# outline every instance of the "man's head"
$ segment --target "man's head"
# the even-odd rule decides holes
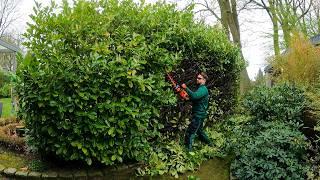
[[[197,84],[201,84],[199,85],[204,84],[205,84],[208,78],[207,74],[203,72],[201,72],[197,74]]]

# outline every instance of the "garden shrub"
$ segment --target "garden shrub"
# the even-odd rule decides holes
[[[7,98],[11,96],[11,87],[13,87],[9,84],[5,84],[4,86],[0,88],[0,97],[5,98]]]
[[[272,77],[277,81],[280,82],[284,81],[294,83],[298,85],[311,88],[316,86],[319,82],[320,64],[320,48],[314,46],[306,36],[301,33],[295,32],[292,38],[291,38],[288,50],[280,56],[275,58],[271,63],[274,70],[274,72],[279,72],[276,76]]]
[[[289,126],[283,121],[264,122],[265,130],[258,132],[256,136],[251,136],[240,150],[235,151],[236,155],[235,160],[231,165],[231,169],[235,177],[239,179],[288,179],[286,178],[295,179],[304,179],[309,168],[308,164],[306,162],[306,151],[308,147],[308,144],[304,135],[298,130],[299,126]]]
[[[230,154],[234,160],[231,165],[231,169],[233,176],[238,179],[305,179],[310,168],[310,164],[307,160],[307,152],[310,145],[307,139],[300,130],[303,124],[303,113],[309,107],[310,103],[309,99],[305,96],[305,91],[295,85],[289,84],[279,84],[271,88],[262,86],[256,87],[243,98],[243,108],[247,111],[249,116],[244,115],[232,117],[223,122],[219,132],[223,132],[226,142],[224,147],[225,153]]]
[[[21,137],[18,137],[15,133],[16,126],[20,126],[22,124],[18,123],[8,123],[8,124],[0,126],[0,145],[2,145],[10,149],[21,151],[25,151],[25,139]]]
[[[254,89],[246,96],[243,102],[244,107],[248,110],[251,115],[254,116],[257,121],[265,121],[282,120],[287,122],[291,121],[292,122],[296,122],[302,124],[302,114],[308,103],[303,90],[293,85],[287,84],[280,84],[270,88],[262,86]]]
[[[248,142],[251,137],[250,133],[256,132],[255,125],[252,125],[252,117],[244,115],[235,115],[228,118],[227,118],[222,122],[217,124],[214,128],[218,132],[222,134],[223,134],[224,143],[220,146],[222,147],[221,152],[222,150],[225,155],[228,155],[233,156],[235,151],[241,151],[244,145]]]
[[[154,143],[153,150],[146,154],[149,158],[149,159],[145,166],[137,169],[137,174],[141,176],[146,175],[152,175],[150,176],[168,174],[178,178],[180,173],[184,173],[187,171],[193,171],[199,168],[201,163],[211,158],[216,157],[223,157],[224,155],[220,150],[224,144],[225,140],[221,134],[214,130],[208,130],[208,135],[213,141],[215,147],[211,147],[206,145],[204,147],[198,140],[194,144],[194,151],[189,153],[185,150],[185,146],[181,141],[183,138],[172,140],[173,139],[162,138],[161,141]]]
[[[0,118],[0,126],[4,126],[11,123],[18,123],[20,120],[15,117],[10,117],[6,118]]]
[[[6,84],[10,82],[10,76],[9,72],[6,71],[1,68],[0,69],[0,87],[2,87]]]
[[[319,144],[320,140],[320,120],[319,122],[320,116],[320,96],[319,85],[315,86],[317,87],[309,88],[306,94],[306,95],[310,103],[308,105],[306,110],[304,114],[304,125],[307,127],[303,129],[303,131],[310,140],[311,141],[311,145],[308,150],[308,161],[311,165],[311,169],[308,171],[307,175],[307,179],[319,179],[320,177],[320,155],[319,157],[320,148]]]
[[[307,173],[307,178],[308,180],[319,179],[320,177],[320,158],[319,154],[320,150],[319,141],[319,135],[314,143],[313,141],[311,144],[311,145],[308,150],[308,163],[309,163],[311,167],[309,171]],[[315,129],[319,131],[319,126]]]
[[[82,160],[90,164],[94,160],[106,164],[112,164],[116,162],[122,162],[124,158],[143,160],[145,152],[149,151],[148,139],[157,135],[157,129],[162,126],[156,120],[161,105],[176,101],[164,80],[163,72],[166,67],[171,68],[180,58],[179,53],[162,48],[159,44],[171,42],[169,38],[174,38],[173,34],[180,30],[180,26],[174,26],[172,24],[183,25],[183,21],[190,21],[190,13],[178,13],[171,7],[166,5],[142,7],[130,1],[124,1],[120,3],[112,1],[98,3],[79,1],[72,8],[65,1],[59,14],[54,13],[55,6],[36,10],[36,16],[32,17],[36,25],[31,25],[26,36],[29,40],[25,45],[31,49],[33,54],[26,59],[21,71],[22,85],[19,89],[20,93],[21,114],[29,131],[28,141],[30,146],[46,153],[53,153],[67,160]],[[161,26],[152,20],[158,20],[162,22]]]
[[[175,6],[162,3],[158,3],[154,5],[137,4],[130,0],[119,1],[118,0],[89,2],[81,0],[74,3],[72,7],[65,0],[60,8],[53,1],[51,6],[42,8],[38,3],[32,16],[32,20],[25,36],[27,40],[25,44],[29,51],[19,68],[17,73],[19,78],[17,89],[19,95],[20,117],[25,120],[26,126],[29,130],[27,135],[28,145],[33,149],[46,154],[52,153],[66,160],[81,160],[91,164],[94,160],[108,165],[121,162],[125,159],[147,160],[146,153],[151,151],[150,142],[157,139],[159,135],[159,129],[163,128],[163,117],[159,118],[160,112],[177,101],[165,78],[166,71],[178,70],[176,71],[188,70],[186,74],[191,75],[200,68],[207,71],[212,78],[208,86],[219,95],[215,101],[223,109],[218,112],[231,110],[236,100],[238,79],[238,73],[243,65],[239,55],[239,49],[229,43],[223,31],[194,22],[192,8],[181,11],[176,10]],[[182,81],[190,78],[185,77],[176,77]]]
[[[310,140],[316,142],[320,134],[317,130],[317,125],[320,121],[319,122],[320,116],[320,111],[319,113],[320,107],[320,93],[319,88],[314,88],[313,90],[309,89],[305,92],[306,97],[308,101],[308,103],[303,114],[303,118],[304,126],[303,131]]]
[[[234,160],[231,166],[232,174],[238,179],[304,179],[310,167],[307,158],[307,152],[310,145],[307,139],[301,132],[301,118],[303,108],[298,105],[301,94],[298,90],[291,91],[288,85],[280,85],[273,88],[258,87],[249,94],[244,101],[251,116],[234,116],[221,123],[217,129],[223,134],[226,140],[224,144],[224,153],[229,154]],[[277,107],[282,109],[282,115],[280,110],[274,110],[266,111],[273,106],[268,100],[275,104],[280,103]],[[293,98],[293,94],[298,94],[295,102]],[[293,101],[292,105],[290,108],[288,101]],[[279,98],[280,93],[283,97]],[[281,99],[285,97],[289,99]],[[253,94],[254,91],[258,94]],[[284,90],[288,91],[286,94]]]
[[[10,96],[11,87],[10,82],[11,84],[11,75],[12,77],[11,73],[4,70],[0,69],[0,96],[1,98],[5,98]]]
[[[42,172],[43,172],[48,169],[48,165],[40,159],[34,159],[30,161],[28,165],[28,167],[31,171]]]

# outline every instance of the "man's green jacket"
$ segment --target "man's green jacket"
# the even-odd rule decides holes
[[[187,86],[186,90],[192,102],[192,115],[199,118],[205,118],[207,114],[208,105],[209,99],[209,95],[207,87],[204,85],[200,85],[198,89],[195,92],[191,91]]]

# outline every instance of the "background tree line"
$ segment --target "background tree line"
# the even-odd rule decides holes
[[[216,23],[220,24],[224,29],[230,40],[242,48],[241,37],[242,32],[240,24],[245,21],[250,21],[254,22],[257,21],[257,17],[245,17],[248,19],[241,19],[239,15],[249,12],[257,12],[263,10],[268,16],[272,25],[272,32],[270,37],[273,41],[273,55],[277,56],[289,46],[291,37],[295,31],[301,32],[308,37],[311,37],[320,34],[320,2],[313,0],[237,0],[191,0],[188,5],[195,4],[197,11],[194,12],[199,15],[201,19],[205,20],[208,18],[214,18]],[[241,76],[242,82],[243,89],[250,87],[250,82],[247,75],[247,72],[243,72]],[[261,76],[260,71],[256,76]]]

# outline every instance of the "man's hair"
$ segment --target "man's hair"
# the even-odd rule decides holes
[[[200,75],[207,81],[208,79],[208,77],[206,73],[205,72],[201,72],[197,74]]]

